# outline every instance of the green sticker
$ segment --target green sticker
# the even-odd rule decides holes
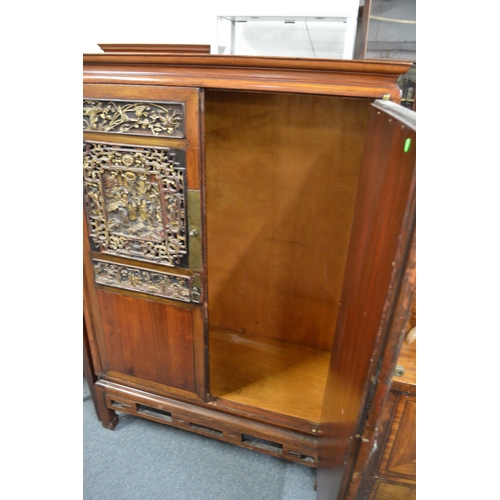
[[[407,138],[405,141],[404,146],[404,151],[406,154],[409,150],[411,146],[411,138]]]

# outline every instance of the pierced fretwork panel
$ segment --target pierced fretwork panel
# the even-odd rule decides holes
[[[184,103],[157,103],[142,101],[138,102],[98,100],[83,100],[83,130],[120,134],[137,135],[147,135],[178,138],[184,138],[185,134],[184,127]]]
[[[125,257],[172,266],[187,267],[187,239],[186,235],[187,217],[185,176],[185,151],[178,149],[128,146],[86,142],[84,146],[84,181],[86,206],[92,250]]]

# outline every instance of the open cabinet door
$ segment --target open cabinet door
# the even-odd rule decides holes
[[[335,500],[345,498],[355,461],[361,445],[364,426],[376,388],[389,386],[409,314],[414,293],[415,185],[416,113],[389,101],[376,101],[371,107],[357,196],[353,225],[339,312],[334,339],[321,422],[319,441],[318,484],[318,500]],[[370,444],[377,447],[376,436]],[[377,399],[377,404],[383,401],[383,397]]]
[[[198,400],[206,399],[208,384],[206,362],[204,276],[202,205],[200,137],[201,133],[200,106],[202,96],[199,89],[152,86],[85,84],[84,89],[83,116],[84,140],[83,162],[84,208],[84,262],[86,323],[89,327],[89,340],[95,366],[100,378],[96,385],[103,407],[113,408],[113,402],[106,400],[105,383],[123,384],[159,394],[171,394]],[[105,411],[103,425],[112,426]]]

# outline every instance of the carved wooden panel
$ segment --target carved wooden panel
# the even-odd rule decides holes
[[[121,134],[160,136],[164,137],[181,138],[185,137],[184,124],[184,103],[156,103],[144,101],[114,101],[93,99],[83,101],[83,130]]]
[[[172,266],[187,267],[187,216],[185,176],[185,152],[180,149],[156,147],[142,147],[106,144],[87,141],[84,145],[84,191],[89,228],[89,234],[92,250],[109,254]]]
[[[199,302],[200,298],[200,288],[196,284],[196,276],[181,276],[117,263],[93,260],[94,277],[96,283],[123,289],[186,302]]]

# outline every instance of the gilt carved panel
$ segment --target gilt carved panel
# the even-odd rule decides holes
[[[185,154],[183,150],[170,148],[125,146],[86,142],[84,146],[84,182],[86,209],[92,250],[104,253],[172,266],[186,267],[187,257],[187,217],[185,176]]]
[[[193,297],[197,302],[197,290],[192,290],[192,277],[175,275],[163,272],[149,270],[133,266],[109,262],[93,260],[93,264],[95,281],[99,284],[148,294],[170,299],[178,300],[186,302],[191,302],[193,292]]]
[[[136,102],[99,100],[83,100],[83,130],[121,134],[138,135],[147,135],[176,138],[184,138],[185,134],[184,127],[184,105],[180,103],[155,103],[143,101]]]

